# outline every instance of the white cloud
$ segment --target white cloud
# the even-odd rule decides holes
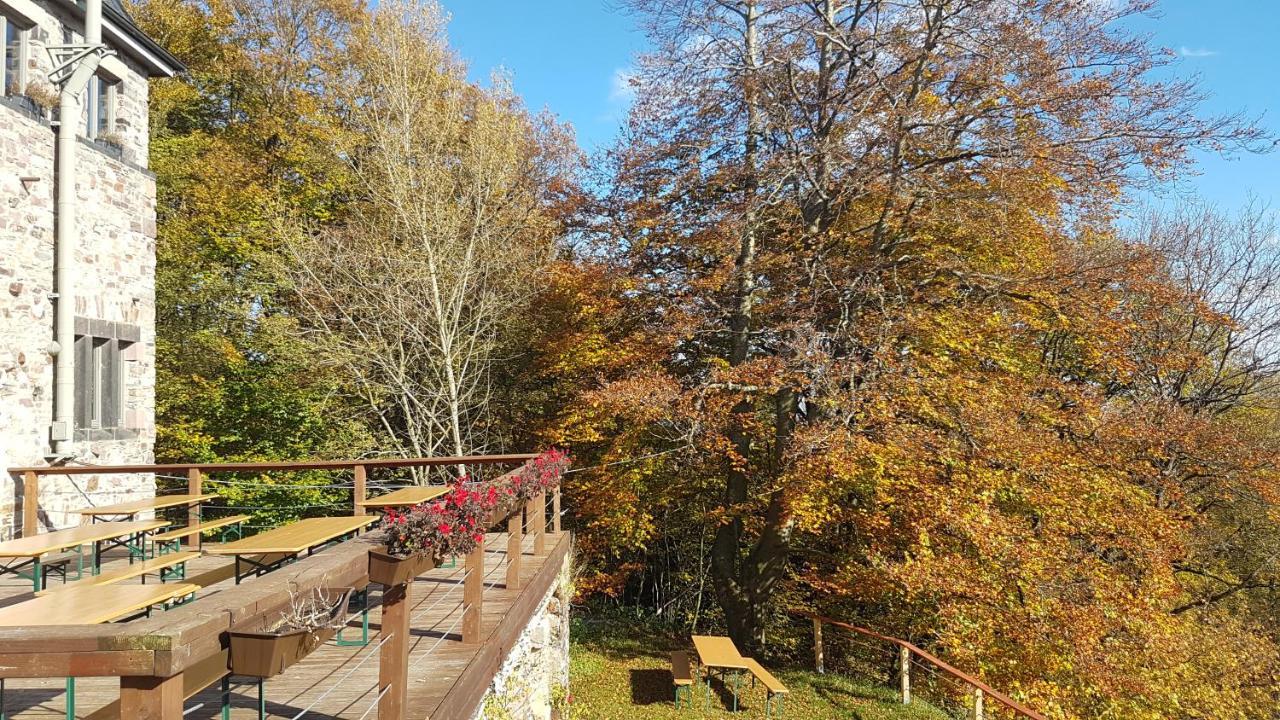
[[[634,73],[630,68],[617,68],[612,76],[610,90],[608,99],[611,104],[617,106],[629,106],[636,96],[636,89],[631,83]]]
[[[1179,48],[1179,55],[1183,57],[1192,58],[1199,58],[1210,57],[1218,55],[1217,51],[1201,47],[1196,48],[1192,48],[1184,45]]]

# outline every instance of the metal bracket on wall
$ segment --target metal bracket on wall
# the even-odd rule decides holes
[[[71,44],[67,45],[51,45],[46,48],[55,67],[48,74],[50,81],[60,86],[68,79],[81,60],[96,52],[101,57],[115,56],[115,51],[103,44],[92,45],[88,44]]]

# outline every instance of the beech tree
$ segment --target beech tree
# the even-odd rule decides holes
[[[635,4],[659,48],[637,65],[635,108],[604,173],[608,187],[590,213],[598,263],[627,279],[602,283],[594,269],[567,280],[610,293],[597,307],[618,307],[616,325],[600,321],[599,332],[623,354],[592,361],[599,378],[548,432],[605,461],[648,456],[631,470],[604,469],[580,478],[588,547],[613,547],[600,588],[622,584],[636,554],[685,532],[684,551],[708,542],[711,584],[730,635],[745,648],[755,648],[778,611],[811,602],[833,612],[877,612],[885,629],[930,642],[1049,708],[1153,717],[1173,706],[1178,690],[1150,670],[1147,647],[1164,647],[1179,658],[1210,635],[1172,613],[1186,599],[1176,569],[1189,527],[1179,510],[1159,504],[1151,452],[1162,436],[1155,418],[1178,419],[1182,443],[1207,436],[1213,421],[1180,413],[1156,415],[1147,389],[1123,398],[1107,389],[1138,382],[1134,356],[1148,353],[1128,311],[1190,301],[1159,254],[1116,235],[1110,223],[1127,190],[1177,174],[1192,149],[1254,149],[1266,139],[1241,117],[1200,118],[1195,85],[1154,78],[1171,56],[1125,30],[1121,20],[1148,4],[970,1],[686,0]],[[1247,707],[1255,675],[1238,658],[1273,667],[1273,649],[1251,629],[1245,650],[1200,661],[1188,682],[1214,712]],[[1205,451],[1236,468],[1262,467],[1221,443]],[[1241,681],[1216,693],[1208,688],[1230,668]],[[1240,630],[1239,617],[1201,625]],[[1124,683],[1140,683],[1146,695],[1126,698]]]

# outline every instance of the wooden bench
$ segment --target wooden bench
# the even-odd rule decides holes
[[[755,660],[751,658],[744,658],[747,668],[752,674],[752,682],[753,686],[758,679],[765,687],[766,691],[765,718],[771,717],[776,710],[776,717],[781,717],[782,711],[782,700],[789,692],[785,685]]]
[[[685,707],[691,707],[692,695],[693,676],[688,653],[683,651],[677,651],[670,654],[671,668],[673,679],[675,702],[676,707],[680,707],[682,694],[685,701]]]
[[[187,551],[185,552],[172,553],[97,575],[89,575],[75,581],[41,591],[36,595],[44,595],[84,586],[108,585],[141,576],[145,585],[145,574],[159,573],[162,582],[172,577],[185,578],[185,567],[177,572],[166,572],[177,566],[182,566],[189,560],[200,556],[199,551]]]
[[[56,574],[60,577],[64,586],[68,581],[70,565],[74,562],[77,567],[77,581],[83,576],[83,555],[77,551],[66,551],[43,556],[41,566],[43,577],[41,581],[41,588],[47,587],[47,578],[51,573]]]
[[[181,539],[194,534],[217,529],[225,529],[221,540],[226,542],[228,533],[233,533],[238,538],[242,537],[241,524],[251,517],[247,515],[235,515],[199,523],[193,526],[185,526],[153,536],[157,555],[163,555],[169,552],[176,552],[180,550]]]

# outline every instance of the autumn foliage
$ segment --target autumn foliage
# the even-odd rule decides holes
[[[587,469],[568,489],[590,574],[579,584],[589,595],[645,605],[696,627],[723,625],[740,645],[768,652],[795,626],[787,611],[808,608],[913,640],[1054,717],[1269,717],[1280,659],[1271,622],[1276,569],[1272,531],[1244,540],[1275,518],[1276,423],[1268,349],[1242,340],[1274,319],[1241,311],[1269,306],[1276,254],[1228,231],[1211,243],[1195,233],[1208,220],[1158,221],[1146,236],[1115,221],[1128,189],[1178,173],[1191,149],[1250,147],[1261,136],[1238,119],[1196,117],[1194,87],[1150,79],[1168,57],[1118,27],[1140,4],[1025,2],[761,2],[634,3],[659,48],[636,73],[637,100],[623,141],[608,154],[597,201],[582,216],[595,252],[556,273],[541,301],[548,317],[533,370],[565,399],[542,424],[543,437],[572,446]]]
[[[535,126],[501,83],[504,123],[481,133],[475,114],[441,102],[433,125],[411,126],[429,166],[349,121],[362,99],[334,106],[362,71],[343,39],[370,30],[372,10],[345,1],[209,3],[141,2],[139,20],[189,63],[191,77],[159,83],[151,95],[160,204],[160,453],[197,459],[304,456],[396,444],[417,422],[399,403],[435,409],[441,394],[410,382],[403,394],[332,369],[334,330],[304,311],[270,219],[281,205],[320,241],[337,231],[347,268],[387,257],[367,250],[385,217],[360,206],[391,181],[353,182],[350,147],[461,178],[515,138],[534,139],[512,157],[557,159],[542,170],[494,161],[516,193],[494,193],[508,220],[492,248],[561,239],[526,276],[486,270],[481,280],[515,299],[484,332],[486,367],[448,446],[571,447],[580,470],[564,488],[583,570],[577,584],[583,602],[639,606],[686,629],[722,631],[761,656],[804,652],[791,610],[810,609],[913,641],[1053,718],[1272,718],[1280,675],[1280,503],[1277,496],[1280,261],[1274,222],[1264,209],[1231,218],[1201,207],[1154,214],[1134,212],[1136,194],[1186,173],[1196,152],[1257,151],[1269,140],[1245,118],[1200,114],[1201,91],[1127,23],[1154,6],[1143,0],[627,0],[653,49],[636,61],[634,106],[619,139],[572,186],[577,157],[558,123],[530,135],[502,129]],[[404,549],[466,550],[486,509],[543,488],[562,459],[490,489],[465,489],[391,523]],[[376,297],[397,312],[389,348],[421,326],[401,273],[368,272],[387,292],[338,287],[326,308],[352,318],[355,297]],[[433,30],[431,48],[451,98],[484,98]],[[424,229],[452,241],[470,232],[441,230],[457,208],[436,186]],[[468,322],[481,305],[466,285],[448,307]],[[412,175],[401,193],[412,201],[426,183]],[[429,343],[402,356],[437,362]],[[373,326],[363,319],[343,325],[347,339]],[[412,244],[397,262],[421,264]],[[362,361],[395,355],[361,349]]]

